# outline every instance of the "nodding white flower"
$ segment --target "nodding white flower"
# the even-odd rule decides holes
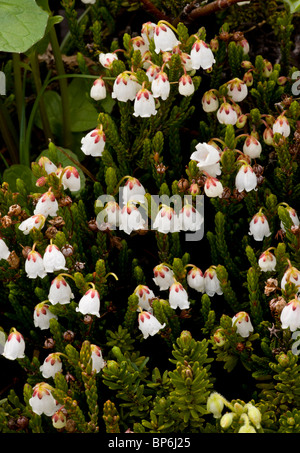
[[[217,117],[218,121],[222,124],[229,125],[227,124],[235,125],[238,119],[238,115],[236,111],[233,106],[229,103],[227,102],[223,102],[217,112]]]
[[[170,91],[170,83],[168,79],[168,77],[166,73],[162,71],[160,71],[155,77],[151,84],[151,88],[154,99],[159,97],[163,100],[165,100],[169,97]]]
[[[263,75],[266,77],[270,77],[270,75],[271,75],[273,71],[273,67],[271,62],[269,60],[265,59],[262,61],[264,62]]]
[[[6,358],[10,360],[14,360],[20,358],[24,358],[25,356],[24,352],[25,350],[25,342],[23,337],[22,334],[15,329],[13,327],[13,329],[8,336],[4,346],[3,356]]]
[[[129,203],[127,202],[138,203],[145,203],[145,196],[146,192],[143,186],[137,178],[133,177],[128,177],[123,187],[122,188],[122,199],[124,204]]]
[[[211,393],[207,400],[207,410],[208,412],[213,414],[214,418],[221,418],[222,413],[224,406],[224,398],[219,393],[215,392],[214,392],[212,393]]]
[[[246,72],[243,77],[243,82],[248,86],[246,87],[251,87],[253,85],[254,81],[253,74],[252,75],[252,70],[250,70]]]
[[[273,146],[273,141],[274,135],[273,130],[269,127],[268,127],[264,130],[263,135],[263,139],[265,143],[266,144],[271,146],[272,144]]]
[[[300,301],[298,298],[294,298],[289,302],[287,304],[283,309],[281,312],[280,319],[282,326],[281,324],[282,329],[286,329],[289,328],[291,332],[293,332],[297,330],[300,326]]]
[[[145,42],[146,43],[149,45],[152,38],[153,40],[154,36],[156,24],[152,22],[148,21],[142,25],[141,34],[141,35]]]
[[[240,168],[236,176],[235,180],[235,184],[238,191],[238,192],[242,192],[244,190],[248,192],[257,188],[257,177],[252,167],[248,164],[243,164]]]
[[[148,311],[152,313],[151,299],[155,298],[155,296],[153,292],[148,286],[144,285],[138,285],[134,291],[134,294],[138,297],[139,301],[138,306],[142,309]]]
[[[192,60],[192,68],[195,69],[199,69],[200,67],[205,70],[211,68],[215,62],[214,54],[210,48],[203,40],[197,39],[192,46],[191,53],[190,51],[190,56]]]
[[[180,229],[184,231],[199,231],[204,221],[203,217],[198,210],[193,207],[192,205],[188,204],[186,204],[180,211],[178,216],[179,220]]]
[[[47,174],[50,174],[56,172],[57,168],[57,167],[48,157],[44,156],[43,156],[39,159],[38,163],[40,167],[44,168]]]
[[[40,197],[36,205],[34,212],[35,215],[40,214],[41,214],[45,217],[50,216],[56,216],[59,208],[58,203],[50,187],[50,189]]]
[[[196,151],[191,154],[190,159],[197,161],[197,165],[200,170],[203,170],[211,176],[215,177],[221,174],[220,163],[220,154],[218,150],[213,146],[206,143],[198,143],[196,146]]]
[[[87,314],[94,315],[98,317],[100,317],[100,297],[98,291],[94,288],[92,288],[87,291],[86,292],[82,298],[80,299],[78,307],[76,307],[76,311],[81,313],[85,315]]]
[[[159,286],[160,290],[168,290],[175,280],[174,279],[174,274],[172,269],[171,269],[167,266],[163,264],[159,264],[153,269],[154,275],[153,282],[154,280],[155,284]]]
[[[299,220],[296,210],[289,206],[287,206],[286,209],[287,210],[292,221],[294,226],[299,226],[300,223]],[[286,231],[284,225],[282,221],[281,220],[280,225],[282,230],[285,231]]]
[[[180,56],[181,62],[186,72],[187,70],[188,72],[193,70],[192,63],[193,65],[192,60],[189,54],[184,52],[180,52],[179,54]]]
[[[180,41],[178,41],[176,36],[172,29],[163,23],[158,23],[155,27],[154,35],[153,38],[154,38],[155,50],[156,53],[160,53],[162,51],[172,51],[173,48],[179,44],[180,44]]]
[[[247,312],[242,311],[238,313],[232,318],[232,326],[236,326],[237,331],[241,337],[242,336],[244,338],[248,337],[253,330],[254,330],[251,321],[250,317]]]
[[[135,51],[139,50],[141,54],[142,57],[149,49],[149,42],[144,40],[142,36],[137,36],[131,39],[131,40],[133,47],[133,48]]]
[[[24,233],[22,234],[28,235],[33,228],[40,229],[44,226],[46,218],[44,215],[40,214],[35,214],[22,222],[19,226],[19,229]]]
[[[53,416],[56,411],[61,407],[54,398],[51,392],[54,389],[48,383],[43,382],[35,385],[33,389],[33,393],[31,398],[29,399],[29,403],[33,412],[39,415],[44,414],[48,416]]]
[[[160,209],[159,210],[153,223],[153,229],[154,229],[164,234],[176,232],[180,231],[179,224],[179,220],[177,215],[172,207],[162,204]]]
[[[152,82],[160,71],[161,71],[161,68],[157,65],[152,63],[147,69],[146,72],[146,74],[148,78],[149,82]]]
[[[253,235],[254,240],[258,241],[262,241],[265,237],[269,237],[271,234],[268,221],[265,215],[260,211],[258,213],[254,215],[250,223],[249,228],[249,235]]]
[[[45,359],[43,363],[40,367],[40,370],[44,378],[54,378],[56,373],[60,373],[62,370],[62,362],[59,353],[50,353]]]
[[[34,311],[33,317],[34,321],[34,326],[39,328],[43,330],[49,329],[50,325],[50,319],[58,319],[56,318],[58,317],[49,310],[49,306],[46,302],[41,302],[35,306]]]
[[[28,254],[25,263],[25,269],[28,278],[38,278],[36,277],[44,278],[47,274],[45,270],[42,256],[36,251],[35,250],[31,250]]]
[[[106,68],[111,69],[114,60],[118,60],[118,57],[116,53],[100,53],[99,56],[99,61],[102,66]]]
[[[203,273],[199,267],[193,266],[191,270],[188,272],[187,277],[187,282],[189,286],[190,287],[194,289],[198,292],[205,292],[205,285]]]
[[[71,288],[62,275],[59,275],[53,279],[51,283],[48,296],[48,300],[50,301],[52,305],[54,305],[58,303],[63,305],[65,304],[69,304],[72,298],[73,299],[74,298],[74,294],[72,292]]]
[[[55,244],[51,244],[46,247],[46,249],[43,258],[43,262],[45,270],[45,271],[50,273],[55,271],[62,270],[67,270],[69,269],[65,266],[66,262],[65,258],[63,254]]]
[[[96,221],[98,229],[101,229],[101,225],[104,221],[108,229],[115,229],[115,227],[119,225],[119,220],[120,208],[117,202],[113,201],[108,201],[110,202],[107,202],[104,208],[98,215]]]
[[[150,336],[152,336],[156,334],[160,330],[164,328],[166,324],[164,323],[163,325],[150,313],[146,311],[142,311],[138,316],[139,329],[140,329],[143,335],[144,339],[146,339]]]
[[[145,88],[141,88],[138,92],[135,97],[134,106],[134,111],[133,115],[137,117],[143,117],[141,118],[149,117],[152,115],[156,115],[157,111],[155,108],[155,101],[153,96],[151,92]]]
[[[52,417],[52,421],[53,427],[57,429],[61,429],[65,427],[67,423],[67,419],[65,414],[64,414],[62,410],[58,410]]]
[[[63,172],[62,181],[64,188],[64,189],[68,189],[72,192],[76,192],[80,190],[80,184],[81,184],[79,172],[78,171],[75,167],[71,166],[68,166],[64,168]]]
[[[202,98],[202,107],[205,112],[207,112],[207,113],[216,111],[219,107],[219,100],[217,96],[214,91],[215,90],[210,90],[206,92],[205,92]]]
[[[138,92],[141,88],[141,85],[137,81],[134,75],[126,71],[124,71],[117,76],[114,82],[112,94],[111,93],[112,98],[116,99],[121,102],[127,102],[128,100],[132,101],[136,99],[135,98]]]
[[[106,137],[102,127],[95,129],[91,131],[81,139],[81,148],[82,152],[86,155],[90,155],[93,157],[101,157],[104,150],[106,141]]]
[[[251,159],[255,159],[260,157],[262,151],[262,147],[260,142],[256,139],[256,137],[252,135],[248,135],[244,143],[243,148],[243,153],[250,157]]]
[[[8,248],[6,244],[2,238],[0,238],[0,259],[4,259],[7,260],[10,254],[9,248]]]
[[[132,231],[141,230],[145,230],[145,222],[142,215],[140,209],[142,208],[137,208],[134,202],[130,201],[121,209],[119,216],[119,229],[123,231],[128,234],[131,234]]]
[[[284,289],[285,289],[286,282],[287,283],[291,283],[295,284],[299,289],[300,287],[300,271],[295,267],[290,265],[283,275],[281,282],[281,288]]]
[[[97,101],[105,99],[107,94],[106,90],[106,86],[105,83],[101,77],[94,81],[92,86],[90,90],[90,97],[95,100]]]
[[[91,344],[90,348],[91,348],[92,369],[94,371],[97,373],[98,373],[106,366],[106,362],[103,358],[102,351],[100,347],[96,345],[92,344]]]
[[[276,259],[275,255],[268,250],[265,250],[260,256],[258,262],[260,268],[263,272],[274,271],[276,267]]]
[[[220,282],[217,276],[216,271],[214,266],[210,266],[204,273],[204,277],[205,293],[209,295],[210,296],[214,296],[215,294],[220,295],[224,294],[223,293],[222,288],[221,290]]]
[[[282,114],[278,116],[274,123],[272,128],[273,134],[278,133],[284,136],[284,137],[288,137],[290,135],[291,129],[288,120],[284,114]]]
[[[244,39],[237,41],[237,45],[241,46],[243,49],[243,53],[244,55],[248,55],[248,54],[250,50],[249,42],[244,38]]]
[[[181,283],[175,281],[171,286],[169,289],[169,301],[170,307],[174,309],[179,308],[182,310],[184,309],[188,309],[190,305],[188,298],[188,295],[186,291],[183,287]]]
[[[191,76],[187,74],[184,74],[184,75],[180,77],[179,82],[178,88],[179,94],[183,95],[184,96],[189,96],[193,94],[195,90],[195,88]]]
[[[248,94],[248,90],[247,86],[243,81],[238,78],[233,79],[227,83],[227,92],[229,97],[235,102],[240,102],[244,100],[247,96]]]
[[[205,194],[209,197],[222,197],[223,189],[224,191],[222,183],[216,178],[211,177],[213,176],[208,176],[210,177],[207,177],[205,182],[204,189]]]

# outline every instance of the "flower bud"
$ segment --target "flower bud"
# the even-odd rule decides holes
[[[208,397],[207,402],[207,411],[213,414],[214,418],[220,418],[221,416],[222,411],[224,407],[224,400],[222,396],[218,393],[214,392]]]

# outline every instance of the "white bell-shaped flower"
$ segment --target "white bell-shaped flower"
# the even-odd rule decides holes
[[[285,272],[282,278],[281,283],[281,287],[284,291],[286,283],[291,283],[295,284],[300,290],[300,272],[295,266],[289,265],[288,269]]]
[[[190,303],[188,299],[188,295],[186,290],[183,287],[181,283],[175,281],[171,286],[169,289],[169,301],[170,307],[174,309],[179,308],[182,310],[185,309],[189,309]]]
[[[49,306],[46,302],[41,302],[35,306],[33,318],[34,320],[34,326],[39,328],[43,330],[49,329],[50,325],[50,319],[58,319],[56,318],[58,317],[49,310]]]
[[[249,235],[253,236],[254,240],[258,241],[262,241],[265,237],[269,237],[271,234],[268,221],[265,215],[260,211],[258,213],[254,215],[250,223],[249,228]]]
[[[139,285],[134,289],[134,294],[138,297],[139,301],[138,304],[141,309],[148,311],[152,313],[152,311],[151,300],[156,297],[155,296],[153,292],[148,286],[144,285]]]
[[[14,360],[20,358],[24,358],[25,356],[24,351],[25,353],[25,343],[23,335],[14,328],[13,328],[9,335],[8,336],[6,341],[4,345],[3,356],[8,359],[10,360]]]
[[[174,275],[173,270],[164,264],[159,264],[153,269],[154,275],[153,282],[154,280],[155,284],[159,286],[160,290],[168,290],[170,287],[174,282]]]
[[[153,228],[161,233],[166,234],[170,233],[177,232],[180,230],[179,220],[177,215],[172,207],[162,204],[159,210],[153,223]]]
[[[142,57],[149,49],[149,41],[144,39],[142,36],[137,36],[131,39],[131,40],[133,48],[135,51],[139,50],[141,54]]]
[[[28,254],[25,263],[25,269],[28,278],[36,278],[38,277],[43,278],[48,274],[45,270],[42,256],[36,251],[35,250],[31,250]]]
[[[191,270],[188,272],[187,277],[187,282],[189,286],[197,291],[202,293],[205,292],[205,283],[203,273],[199,267],[193,266]]]
[[[100,53],[99,56],[99,61],[102,66],[108,69],[111,69],[114,60],[118,60],[118,57],[116,53]]]
[[[291,130],[290,125],[288,120],[284,114],[282,114],[278,116],[274,123],[272,128],[273,134],[278,133],[284,136],[284,137],[288,137],[290,134]]]
[[[112,94],[111,93],[112,98],[117,100],[121,102],[134,101],[138,92],[141,88],[141,85],[137,81],[134,75],[126,71],[122,72],[116,78],[114,82]]]
[[[9,248],[8,247],[2,238],[0,238],[0,259],[4,259],[7,260],[10,254]]]
[[[85,315],[87,314],[94,315],[98,317],[100,317],[100,296],[97,290],[93,287],[93,288],[89,289],[80,300],[79,303],[78,307],[76,307],[76,311],[81,313]]]
[[[250,157],[251,159],[255,159],[260,157],[262,151],[262,147],[260,142],[258,141],[256,137],[252,135],[248,135],[244,143],[243,148],[243,153]]]
[[[152,82],[159,73],[161,70],[160,66],[157,65],[152,63],[153,64],[150,64],[146,71],[146,75],[147,75],[149,82]]]
[[[202,107],[205,112],[209,113],[218,110],[219,106],[219,100],[216,94],[214,89],[213,89],[204,93],[203,97],[202,98]]]
[[[86,155],[90,155],[93,157],[101,157],[104,150],[106,141],[106,137],[102,127],[94,129],[87,134],[81,139],[81,148],[82,152]]]
[[[145,222],[141,212],[141,207],[137,208],[134,202],[130,201],[122,208],[119,217],[119,229],[123,231],[128,234],[131,234],[132,231],[143,230],[145,229]]]
[[[102,209],[98,215],[96,221],[98,228],[101,229],[101,224],[105,222],[105,227],[112,229],[119,225],[119,221],[120,207],[118,203],[114,201],[110,201],[105,204],[103,211]]]
[[[40,371],[41,371],[43,377],[47,379],[48,378],[54,378],[56,374],[56,373],[60,373],[62,370],[62,362],[59,353],[50,353],[45,359],[43,363],[40,367]]]
[[[224,191],[222,183],[216,178],[213,178],[212,176],[208,176],[210,177],[207,177],[204,185],[204,191],[207,197],[222,197],[223,189]]]
[[[170,83],[168,79],[168,77],[166,73],[162,71],[160,71],[155,77],[153,81],[151,83],[151,88],[153,97],[156,98],[160,97],[162,100],[166,100],[169,96],[170,92]]]
[[[204,276],[204,280],[205,290],[206,294],[207,294],[212,297],[216,294],[218,295],[222,295],[223,293],[222,288],[221,290],[220,282],[217,276],[216,271],[214,266],[211,266],[205,271]]]
[[[90,90],[90,97],[96,101],[99,101],[105,99],[107,94],[106,87],[104,80],[100,77],[94,81],[92,86]]]
[[[295,209],[289,206],[286,206],[286,209],[288,212],[294,226],[299,226],[300,224],[299,219],[297,213]],[[283,223],[281,220],[280,225],[281,229],[285,232],[285,228]]]
[[[190,51],[190,56],[192,60],[192,68],[198,70],[200,67],[205,70],[211,68],[215,62],[214,54],[210,48],[203,40],[197,39],[192,46],[191,53]]]
[[[204,221],[204,219],[200,212],[191,205],[186,203],[180,211],[178,216],[179,220],[180,229],[183,231],[199,231],[201,228]]]
[[[186,74],[185,74],[179,78],[178,90],[179,94],[183,95],[184,96],[189,96],[193,94],[195,90],[194,84],[192,79],[190,75]]]
[[[247,86],[243,81],[238,78],[233,79],[227,83],[227,91],[228,95],[232,100],[234,102],[240,102],[244,100],[247,96],[248,94],[248,90]]]
[[[55,244],[51,244],[46,247],[46,249],[43,258],[43,260],[45,271],[50,273],[53,272],[60,270],[69,270],[66,266],[66,260],[64,255],[63,254]]]
[[[152,336],[165,327],[165,322],[163,325],[150,313],[146,311],[142,311],[138,316],[139,329],[140,329],[143,335],[144,339],[146,339],[150,336]]]
[[[191,57],[188,53],[182,52],[179,53],[181,61],[181,62],[185,70],[185,71],[189,72],[193,70],[193,63]]]
[[[181,42],[177,40],[177,38],[175,34],[170,27],[163,23],[158,23],[155,28],[154,35],[155,52],[158,53],[168,51],[173,51],[171,50]]]
[[[98,373],[106,366],[106,362],[103,358],[102,351],[100,347],[96,345],[92,344],[91,345],[91,352],[92,366],[92,370]]]
[[[150,21],[148,21],[142,25],[141,31],[141,35],[145,42],[146,43],[149,45],[152,38],[153,40],[154,36],[156,24]]]
[[[45,414],[47,416],[52,416],[61,406],[54,398],[51,392],[54,389],[48,384],[43,382],[35,385],[33,389],[33,393],[31,398],[29,399],[29,403],[33,412],[39,415]]]
[[[50,187],[50,189],[40,197],[36,205],[34,212],[35,215],[41,214],[45,217],[48,217],[48,215],[53,217],[57,215],[57,212],[59,208],[58,203]]]
[[[223,102],[217,112],[217,117],[218,121],[222,124],[229,125],[227,124],[235,125],[238,119],[238,115],[235,109],[231,104],[227,102]]]
[[[271,250],[265,250],[260,256],[258,262],[260,269],[264,272],[274,271],[276,267],[277,262],[276,258],[274,254],[269,251]]]
[[[235,326],[237,330],[237,334],[238,332],[243,338],[247,338],[254,329],[253,328],[250,317],[246,312],[240,311],[242,312],[237,313],[232,319],[232,326]]]
[[[74,298],[74,294],[72,292],[71,288],[67,282],[62,275],[58,275],[57,277],[52,280],[49,291],[48,298],[52,305],[54,305],[58,303],[62,305],[67,304],[69,304],[72,298],[73,299]]]
[[[134,106],[134,111],[133,115],[136,117],[140,117],[144,118],[149,117],[153,115],[156,115],[157,111],[155,108],[155,100],[151,92],[145,88],[141,88],[138,92],[135,97]]]
[[[23,221],[19,226],[19,229],[24,233],[22,234],[28,235],[33,228],[40,229],[44,226],[46,218],[44,215],[40,214],[36,214]]]
[[[138,179],[134,177],[128,177],[122,189],[122,199],[124,204],[126,204],[130,202],[135,203],[144,203],[145,201],[145,196],[146,192],[145,189]]]
[[[198,143],[196,146],[196,151],[193,152],[190,159],[197,161],[197,165],[200,170],[203,170],[210,175],[214,177],[221,174],[220,163],[220,154],[218,150],[213,146],[206,143]]]
[[[238,191],[238,192],[242,192],[244,190],[248,192],[257,188],[257,177],[252,167],[248,164],[243,164],[240,168],[236,176],[235,180],[235,184]]]
[[[280,317],[281,325],[282,329],[286,329],[289,328],[291,332],[293,332],[297,330],[300,326],[300,300],[297,298],[293,298],[295,299],[290,300],[281,312]]]
[[[50,174],[56,172],[57,168],[57,167],[48,157],[44,156],[41,156],[38,162],[39,166],[43,168],[46,172],[48,174]]]
[[[81,182],[79,173],[76,167],[70,166],[68,166],[64,168],[63,176],[62,177],[62,181],[64,188],[64,189],[68,189],[72,192],[76,192],[80,190]]]

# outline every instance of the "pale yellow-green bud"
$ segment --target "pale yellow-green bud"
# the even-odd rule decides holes
[[[223,415],[220,421],[220,424],[223,429],[227,429],[231,426],[233,419],[235,415],[235,414],[231,412],[231,413],[228,412]]]
[[[208,397],[207,402],[207,410],[213,414],[214,418],[220,418],[221,416],[222,411],[224,407],[224,401],[223,396],[216,392],[214,392]]]
[[[254,425],[257,429],[259,429],[261,425],[261,414],[259,410],[253,405],[249,403],[248,405],[247,403],[248,412],[248,416],[250,420]]]
[[[238,433],[256,433],[256,431],[253,426],[249,425],[244,425],[239,429]]]

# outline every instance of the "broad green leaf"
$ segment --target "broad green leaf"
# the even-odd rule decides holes
[[[21,53],[25,52],[42,38],[44,35],[48,20],[48,16],[47,12],[43,10],[36,4],[35,0],[0,0],[0,51],[9,52]]]
[[[290,8],[290,13],[293,14],[296,12],[300,12],[300,0],[284,0],[284,2],[288,4]]]
[[[90,130],[96,127],[97,124],[98,112],[94,107],[90,101],[88,97],[89,94],[86,88],[87,87],[86,80],[80,78],[76,78],[72,80],[69,86],[70,111],[71,121],[71,128],[72,132],[77,132]]]
[[[59,144],[62,140],[62,110],[61,97],[56,91],[50,90],[44,93],[43,98],[51,130],[57,141]],[[35,118],[35,125],[41,129],[43,128],[43,126],[39,110],[38,109]]]

